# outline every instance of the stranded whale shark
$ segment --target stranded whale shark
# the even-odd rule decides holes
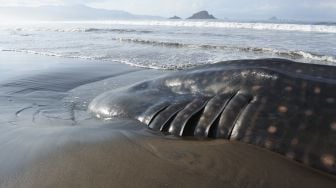
[[[112,119],[135,119],[147,125],[152,131],[170,135],[180,136],[184,137],[222,139],[234,140],[262,147],[281,154],[289,158],[309,166],[336,175],[336,76],[336,67],[322,65],[304,64],[281,59],[261,59],[259,60],[244,60],[228,61],[182,71],[120,89],[106,92],[96,97],[89,105],[89,109],[97,118]]]

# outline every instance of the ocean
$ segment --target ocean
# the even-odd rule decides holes
[[[41,22],[0,24],[0,50],[70,58],[80,58],[122,63],[133,66],[157,69],[184,69],[201,65],[215,63],[221,61],[239,59],[272,58],[284,58],[305,63],[336,65],[336,25],[327,23],[312,24],[302,23],[285,23],[233,22],[218,21],[160,20],[117,20],[113,21]]]

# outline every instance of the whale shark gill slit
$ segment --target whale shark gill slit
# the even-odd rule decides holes
[[[200,137],[223,138],[230,139],[231,134],[235,124],[246,107],[252,100],[252,96],[238,92],[234,94],[225,94],[217,95],[211,98],[207,97],[196,97],[194,100],[182,103],[174,104],[168,106],[164,106],[156,111],[147,125],[151,129],[155,131],[160,131],[163,133],[178,136],[193,136]]]
[[[186,125],[190,119],[194,116],[204,108],[208,100],[207,98],[196,98],[191,102],[182,110],[177,114],[175,118],[170,125],[168,132],[173,135],[182,136],[185,129]]]
[[[158,114],[164,110],[170,105],[165,102],[163,103],[158,104],[160,105],[156,105],[151,108],[150,108],[147,110],[145,112],[141,117],[138,117],[138,120],[148,125],[149,125]]]
[[[200,137],[207,137],[216,138],[218,127],[219,120],[221,115],[227,106],[237,93],[233,93],[235,94],[224,94],[215,96],[209,103],[206,108],[204,112],[203,116],[198,124],[196,129],[195,130],[194,135]],[[213,112],[217,112],[218,113],[213,113]]]
[[[238,93],[228,102],[228,103],[223,111],[221,115],[218,123],[218,127],[216,133],[216,138],[223,138],[230,139],[232,132],[237,121],[244,110],[247,106],[252,100],[252,96],[246,94]]]
[[[148,126],[151,129],[155,131],[163,131],[167,125],[170,119],[173,119],[175,115],[185,107],[186,103],[177,103],[169,106],[161,111],[160,110],[154,118],[153,116],[153,119]]]

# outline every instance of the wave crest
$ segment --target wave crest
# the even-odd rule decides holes
[[[222,45],[218,45],[204,44],[200,45],[194,44],[189,44],[176,42],[164,41],[149,40],[133,38],[114,38],[113,40],[124,42],[128,42],[141,44],[148,45],[168,47],[177,48],[198,48],[208,50],[227,50],[249,52],[258,53],[262,53],[276,55],[287,57],[295,59],[299,59],[301,58],[314,60],[321,61],[336,63],[336,57],[332,56],[322,55],[309,52],[300,51],[280,50],[271,48],[249,47],[228,46]]]
[[[323,25],[319,24],[305,24],[283,23],[271,23],[249,22],[238,22],[216,21],[192,21],[188,20],[178,21],[156,20],[140,21],[134,21],[113,20],[111,21],[95,21],[91,23],[105,24],[114,25],[124,25],[147,26],[163,26],[186,27],[192,27],[215,28],[220,28],[243,29],[266,30],[294,31],[309,32],[332,33],[336,33],[336,26],[328,24]]]
[[[238,29],[268,30],[287,31],[309,32],[326,33],[336,33],[336,25],[332,24],[309,24],[287,23],[272,23],[250,22],[240,22],[218,21],[197,21],[185,20],[181,21],[163,20],[112,20],[110,21],[90,21],[62,22],[58,22],[61,23],[86,24],[111,25],[110,26],[120,25],[139,26],[158,26],[181,27],[187,27],[210,28],[215,28]],[[100,28],[77,28],[63,29],[55,28],[51,29],[45,28],[41,28],[38,30],[42,31],[69,32],[144,32],[144,33],[153,31],[143,31],[122,29]],[[16,31],[31,30],[26,28],[16,28]]]
[[[68,29],[61,28],[63,29],[57,28],[15,28],[14,31],[21,32],[59,32],[64,33],[68,32],[70,33],[74,33],[78,32],[78,33],[82,32],[86,32],[91,33],[89,32],[96,33],[151,33],[154,31],[144,30],[126,29],[105,28],[66,28]]]

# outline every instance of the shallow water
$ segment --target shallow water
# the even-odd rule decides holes
[[[110,62],[119,62],[135,66],[159,69],[183,69],[204,64],[215,63],[219,61],[246,58],[256,58],[277,57],[290,59],[308,63],[328,64],[336,65],[336,25],[261,23],[244,23],[213,21],[160,21],[116,21],[94,22],[68,22],[26,23],[4,24],[0,25],[0,50],[37,54],[51,56],[102,60]]]

